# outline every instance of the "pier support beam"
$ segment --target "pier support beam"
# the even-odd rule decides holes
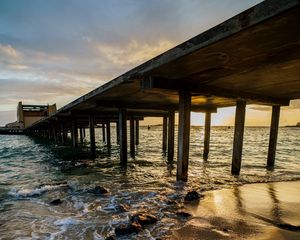
[[[120,133],[119,125],[119,121],[117,121],[116,124],[116,138],[118,146],[120,143],[120,138],[119,131]]]
[[[135,122],[133,117],[131,117],[130,122],[130,155],[133,159],[135,156],[135,139],[134,139],[135,137],[134,130],[135,132],[134,123]]]
[[[268,154],[267,167],[274,167],[276,151],[277,140],[279,123],[280,113],[280,106],[277,105],[272,107],[272,116],[270,132],[269,143]]]
[[[111,148],[111,132],[110,123],[109,120],[106,124],[106,131],[107,143],[107,147],[110,148]]]
[[[62,139],[62,145],[65,146],[66,145],[67,137],[67,131],[65,127],[65,125],[63,122],[61,125]]]
[[[168,162],[173,162],[174,158],[174,140],[175,122],[175,112],[173,111],[169,111],[168,122]]]
[[[127,124],[126,117],[127,119],[126,109],[119,109],[119,130],[120,148],[120,163],[122,164],[126,164],[127,162]]]
[[[95,135],[95,131],[94,124],[95,126],[94,120],[94,116],[95,115],[91,114],[89,116],[89,125],[90,141],[90,147],[91,157],[94,158],[96,157],[96,152]]]
[[[242,154],[243,143],[244,129],[245,117],[246,105],[246,101],[237,101],[236,109],[235,122],[234,138],[233,149],[232,162],[232,166],[231,173],[234,175],[239,175],[241,166]]]
[[[190,129],[190,122],[191,100],[191,94],[188,92],[184,91],[180,91],[179,94],[179,114],[178,137],[178,146],[177,169],[177,181],[185,181],[186,183],[188,176],[188,169],[189,151]]]
[[[167,122],[168,120],[166,116],[164,116],[163,119],[163,126],[161,127],[163,127],[162,131],[163,129],[162,134],[162,148],[163,152],[166,152],[167,148]]]
[[[106,142],[105,127],[105,125],[103,122],[102,127],[102,134],[103,142]]]
[[[80,137],[80,142],[82,145],[83,141],[83,129],[81,125],[80,125],[79,129]]]
[[[135,143],[138,147],[139,143],[139,120],[135,120]]]
[[[74,148],[78,148],[78,134],[77,130],[76,121],[74,118],[72,121],[72,132],[71,130],[72,143]]]
[[[203,159],[206,160],[208,159],[209,150],[210,140],[211,121],[211,112],[206,112],[205,118],[205,122],[204,139],[204,146],[203,155]]]

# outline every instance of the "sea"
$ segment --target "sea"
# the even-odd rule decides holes
[[[300,180],[300,128],[284,127],[279,128],[276,160],[274,169],[267,169],[266,165],[269,137],[269,127],[245,127],[242,164],[240,176],[234,176],[230,175],[233,140],[233,127],[212,127],[209,159],[205,162],[202,157],[204,129],[200,127],[192,127],[191,132],[188,183],[176,182],[176,148],[174,163],[168,163],[166,154],[162,150],[162,126],[140,127],[140,142],[137,147],[135,159],[128,156],[128,166],[120,166],[119,161],[119,147],[116,141],[115,126],[111,128],[112,144],[110,150],[102,140],[101,129],[96,128],[97,159],[89,159],[89,138],[87,130],[86,138],[78,150],[68,146],[61,146],[40,138],[22,135],[0,135],[0,239],[105,239],[109,237],[119,239],[163,239],[172,235],[172,231],[184,225],[186,220],[176,213],[183,203],[183,199],[187,192],[194,190],[202,194],[211,190],[230,188],[250,183],[258,183]],[[130,221],[131,216],[137,213],[146,213],[156,216],[158,220],[155,224],[150,224],[142,231],[136,234],[115,237],[115,228]],[[109,192],[104,194],[98,194],[92,191],[98,185],[104,188]],[[55,205],[50,202],[59,199],[59,204]]]

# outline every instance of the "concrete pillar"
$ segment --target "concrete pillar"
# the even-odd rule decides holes
[[[126,164],[127,162],[127,124],[126,117],[127,119],[126,109],[119,109],[119,130],[120,148],[120,163],[122,164]]]
[[[76,120],[74,118],[72,121],[72,129],[71,133],[72,139],[72,143],[74,148],[78,148],[78,133],[76,124]]]
[[[272,116],[270,132],[269,143],[268,155],[267,166],[269,167],[273,167],[275,162],[276,149],[278,132],[279,123],[280,113],[280,106],[273,106],[272,109]]]
[[[234,138],[233,149],[232,162],[232,166],[231,173],[234,175],[239,175],[241,166],[242,152],[243,144],[244,126],[245,120],[246,102],[244,101],[237,101],[236,109],[235,122]]]
[[[166,116],[164,116],[163,119],[162,140],[162,148],[163,152],[166,152],[167,148],[167,122],[168,120]]]
[[[85,128],[85,126],[82,127],[83,138],[85,139],[86,135]]]
[[[106,131],[107,143],[107,147],[110,148],[111,148],[111,133],[110,122],[109,120],[106,124]]]
[[[138,118],[135,122],[135,143],[138,147],[139,143],[139,122]]]
[[[52,128],[53,140],[56,145],[57,143],[57,136],[56,125],[54,124],[53,123]]]
[[[66,145],[67,135],[67,131],[65,127],[65,125],[63,122],[61,125],[62,139],[62,145],[65,146]]]
[[[119,121],[116,121],[116,136],[117,144],[120,144],[120,137],[119,133],[120,129],[119,128]]]
[[[80,137],[80,142],[82,145],[83,141],[83,129],[81,125],[80,125],[79,129]]]
[[[174,158],[174,141],[175,121],[175,112],[173,111],[169,111],[168,122],[168,162],[173,162]]]
[[[102,127],[102,134],[103,142],[106,142],[105,127],[105,125],[103,122]]]
[[[206,112],[205,119],[205,123],[204,140],[204,146],[203,155],[203,159],[206,160],[208,159],[209,150],[210,140],[211,121],[211,112]]]
[[[96,152],[95,135],[95,131],[94,124],[95,126],[94,119],[94,115],[92,114],[90,114],[89,119],[89,125],[90,141],[90,146],[91,158],[95,158],[96,156]]]
[[[134,137],[135,139],[134,129],[135,131],[134,124],[134,119],[132,116],[130,119],[130,155],[133,159],[135,156],[135,140]]]
[[[187,181],[188,173],[189,148],[190,134],[190,123],[191,101],[191,95],[189,92],[181,91],[179,93],[179,109],[178,142],[178,146],[177,169],[177,181]]]

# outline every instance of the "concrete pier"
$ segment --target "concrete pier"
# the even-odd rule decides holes
[[[107,121],[106,126],[106,131],[107,145],[108,149],[112,148],[111,147],[111,128],[110,123],[111,122]]]
[[[134,122],[135,122],[132,116],[130,119],[130,155],[133,159],[135,156],[135,129]]]
[[[246,105],[246,101],[237,101],[236,110],[235,123],[234,138],[233,149],[232,162],[232,166],[231,173],[234,175],[239,175],[241,166],[242,154],[243,143],[244,129],[245,117]]]
[[[208,159],[209,150],[210,142],[210,138],[211,122],[211,114],[210,112],[206,112],[205,117],[205,121],[204,138],[204,146],[203,155],[203,159],[206,160]]]
[[[135,120],[135,145],[138,146],[139,144],[139,120]]]
[[[120,163],[122,164],[126,164],[127,162],[127,116],[126,109],[123,108],[119,110],[119,129],[120,147]]]
[[[280,106],[273,106],[272,109],[272,117],[270,131],[269,144],[268,153],[267,166],[269,167],[273,167],[275,162],[276,149],[278,132],[279,123],[280,113]]]
[[[187,181],[188,175],[188,170],[189,152],[190,130],[190,124],[191,102],[191,95],[190,93],[185,91],[181,91],[180,93],[179,91],[179,114],[178,137],[178,147],[177,170],[177,180]]]
[[[78,133],[76,124],[76,120],[74,118],[72,121],[72,128],[71,133],[72,143],[74,148],[78,148]]]
[[[95,135],[95,130],[94,125],[95,127],[95,121],[94,116],[95,115],[91,114],[89,116],[89,126],[90,142],[90,147],[91,157],[94,158],[96,157],[96,152]]]
[[[163,122],[162,129],[163,127],[162,136],[162,151],[165,152],[166,152],[167,148],[167,128],[168,120],[167,116],[164,116],[163,118]]]
[[[211,115],[221,108],[237,106],[236,110],[235,125],[231,172],[235,175],[240,173],[241,166],[246,103],[260,105],[273,106],[267,166],[274,167],[279,119],[280,106],[288,106],[291,100],[300,98],[300,77],[299,73],[300,57],[300,35],[298,30],[300,23],[300,0],[267,0],[233,17],[181,44],[140,65],[105,84],[82,96],[60,109],[55,113],[40,120],[24,130],[33,134],[37,134],[42,130],[46,130],[51,140],[58,135],[51,130],[53,123],[66,122],[71,131],[73,147],[77,147],[77,127],[81,124],[90,128],[91,142],[91,149],[95,149],[93,133],[95,125],[102,126],[102,139],[106,143],[105,124],[114,122],[118,122],[117,133],[117,142],[120,142],[120,163],[127,164],[127,120],[134,126],[130,119],[131,116],[143,118],[149,116],[164,117],[162,148],[165,152],[167,144],[167,156],[168,162],[173,162],[174,156],[175,112],[179,112],[178,141],[177,172],[177,180],[187,181],[188,171],[190,123],[190,112],[206,113],[203,158],[207,158],[209,154]],[[135,150],[133,146],[138,144],[138,124],[136,124],[135,137],[130,127],[130,140],[135,139],[130,143],[131,156]],[[93,121],[88,116],[91,112],[94,116]]]
[[[170,111],[168,115],[168,153],[167,158],[168,156],[168,162],[173,162],[174,158],[174,147],[175,129],[175,113],[174,111]]]

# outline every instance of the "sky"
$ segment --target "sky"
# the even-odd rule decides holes
[[[0,0],[0,126],[16,120],[16,111],[17,103],[21,101],[25,104],[51,104],[56,103],[59,108],[140,64],[222,22],[261,1],[257,0],[175,0],[50,0],[46,1],[38,0]],[[247,106],[246,125],[270,125],[271,107]],[[283,110],[281,114],[280,125],[293,125],[300,121],[300,101],[292,101],[290,107]],[[235,108],[219,109],[218,114],[213,114],[212,125],[233,125]],[[202,114],[192,114],[192,125],[203,125],[204,118]]]

